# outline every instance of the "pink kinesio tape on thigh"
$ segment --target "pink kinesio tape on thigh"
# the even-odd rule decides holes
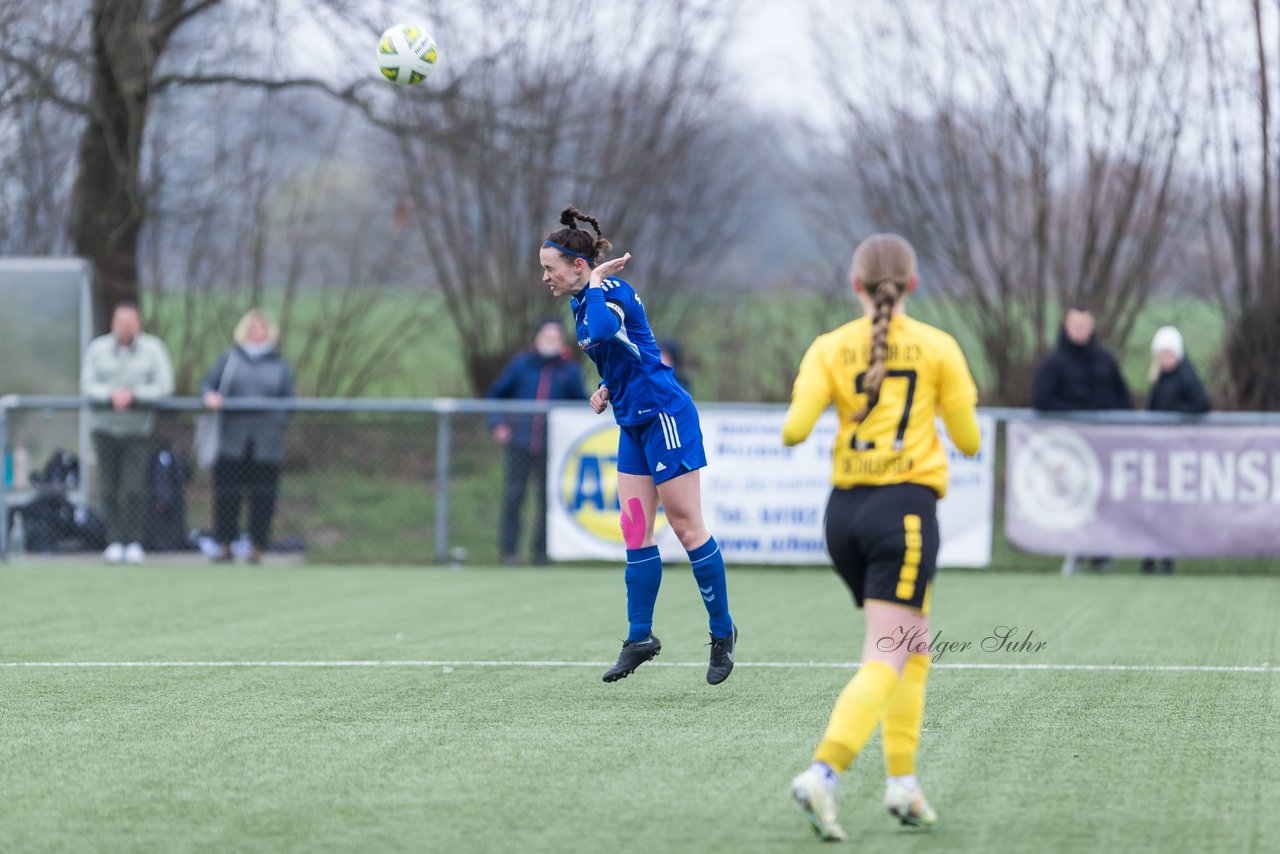
[[[641,549],[647,531],[646,518],[641,501],[635,497],[628,499],[627,506],[620,514],[620,523],[627,549]]]

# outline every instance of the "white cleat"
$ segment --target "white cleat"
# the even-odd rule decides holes
[[[145,560],[146,555],[140,543],[134,542],[127,545],[123,551],[123,559],[125,563],[136,565],[141,565]]]
[[[838,805],[834,787],[830,786],[818,771],[811,767],[794,778],[790,785],[790,795],[805,813],[817,835],[824,841],[844,841],[848,837],[837,821]]]
[[[905,825],[920,827],[932,827],[937,821],[937,815],[925,799],[920,789],[902,785],[890,780],[887,785],[884,801],[887,811]]]
[[[110,564],[118,564],[123,562],[125,549],[123,545],[118,542],[112,542],[105,550],[102,556],[104,561]]]

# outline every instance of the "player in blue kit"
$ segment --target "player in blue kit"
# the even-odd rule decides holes
[[[696,406],[676,380],[672,369],[663,363],[642,303],[630,284],[617,277],[631,254],[603,262],[599,261],[613,246],[603,235],[598,221],[570,206],[561,213],[561,228],[547,235],[539,252],[544,282],[556,297],[570,295],[578,342],[596,365],[603,380],[589,402],[597,415],[611,404],[620,430],[618,454],[618,492],[622,512],[620,522],[627,547],[625,579],[630,630],[616,663],[603,675],[604,682],[617,682],[660,653],[661,643],[652,631],[653,613],[662,574],[662,563],[654,537],[654,523],[659,503],[691,560],[693,572],[709,616],[711,654],[706,679],[711,685],[723,682],[733,669],[737,631],[729,613],[723,557],[702,519],[699,469],[707,465]],[[578,227],[578,221],[590,224],[595,236]]]

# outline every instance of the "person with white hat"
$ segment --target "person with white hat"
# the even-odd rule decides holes
[[[1203,385],[1186,354],[1182,334],[1174,326],[1163,326],[1155,333],[1152,344],[1153,362],[1150,374],[1151,385],[1148,402],[1148,410],[1197,414],[1209,411],[1211,404]],[[1158,558],[1143,559],[1141,570],[1144,574],[1172,574],[1174,561],[1170,557]]]
[[[1212,406],[1196,371],[1185,355],[1183,337],[1174,326],[1163,326],[1156,331],[1152,344],[1153,363],[1150,375],[1151,385],[1148,408],[1154,411],[1169,411],[1195,414],[1207,412]]]

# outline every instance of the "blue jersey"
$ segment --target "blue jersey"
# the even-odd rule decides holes
[[[690,402],[691,398],[675,379],[674,370],[663,363],[640,299],[628,283],[618,278],[604,279],[601,288],[587,288],[571,299],[578,342],[597,367],[604,385],[608,388],[616,422],[623,426],[636,426],[652,421],[661,411],[674,412]]]

